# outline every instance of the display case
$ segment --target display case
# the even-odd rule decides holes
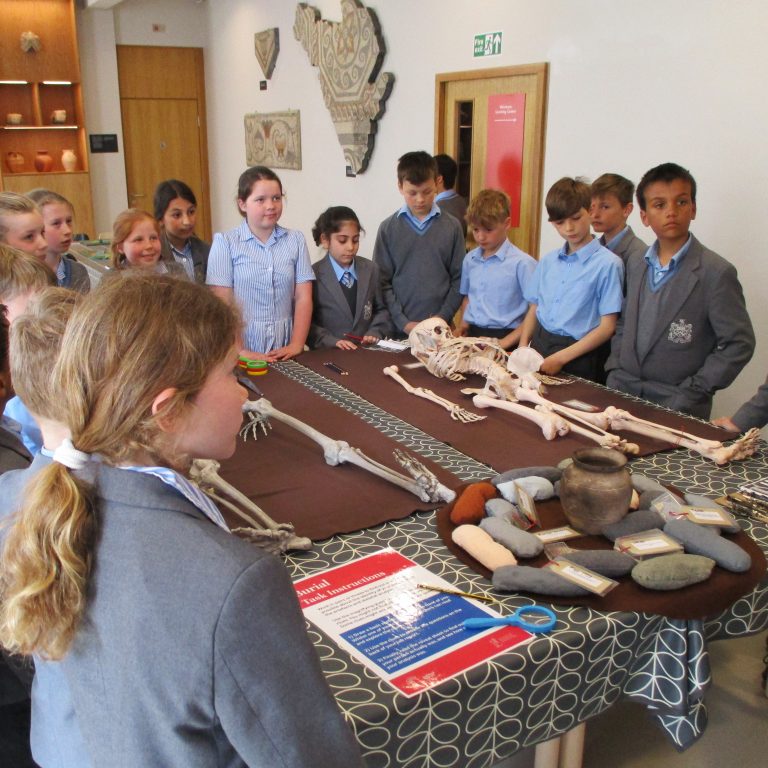
[[[0,187],[23,193],[37,187],[44,187],[60,193],[73,203],[78,231],[93,232],[93,217],[85,123],[80,78],[73,0],[0,0],[0,17],[4,18],[0,32]],[[22,35],[34,34],[39,44],[37,50],[22,50]]]

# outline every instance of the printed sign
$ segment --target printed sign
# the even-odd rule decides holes
[[[474,44],[473,57],[484,57],[500,55],[502,50],[502,32],[495,32],[479,34],[474,36]]]

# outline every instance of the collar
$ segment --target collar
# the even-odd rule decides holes
[[[251,240],[262,247],[267,247],[272,246],[275,242],[286,234],[287,234],[287,230],[279,225],[276,224],[267,242],[265,243],[260,240],[250,229],[247,222],[245,219],[238,229],[241,241],[246,241]]]
[[[344,268],[328,253],[328,259],[334,271],[337,281],[340,281],[345,272],[349,272],[355,281],[357,281],[357,277],[354,259],[349,268]]]
[[[601,241],[607,249],[613,251],[618,245],[631,228],[627,225],[621,232],[614,237],[608,242],[604,242],[604,235],[602,239],[601,237]]]
[[[435,198],[435,202],[438,202],[442,200],[449,199],[456,197],[458,197],[458,193],[453,189],[448,189],[450,190],[445,190],[437,194]]]
[[[593,238],[590,242],[583,246],[575,252],[567,253],[568,243],[564,243],[558,253],[558,259],[565,261],[576,261],[587,262],[602,246],[598,238]]]
[[[508,250],[509,251],[512,244],[506,239],[499,247],[495,254],[491,255],[486,259],[482,253],[482,248],[478,246],[477,252],[472,256],[472,260],[480,262],[487,261],[495,258],[502,262],[506,260],[509,256]]]
[[[680,263],[687,253],[690,247],[692,240],[692,236],[689,232],[689,236],[684,244],[672,257],[669,263],[665,266],[661,266],[658,254],[658,239],[647,250],[644,257],[647,263],[651,266],[655,273],[675,272],[679,267]]]
[[[417,230],[422,231],[426,229],[433,219],[441,215],[441,209],[434,201],[432,207],[428,214],[423,220],[419,220],[411,211],[407,204],[405,204],[398,210],[397,215],[400,216],[405,216],[413,225]]]
[[[186,242],[184,246],[181,250],[175,247],[168,237],[166,232],[164,233],[166,242],[172,254],[175,254],[183,258],[187,258],[191,257],[191,250],[192,252],[191,244],[189,238]]]

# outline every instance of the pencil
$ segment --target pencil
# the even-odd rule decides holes
[[[323,365],[328,368],[342,375],[349,375],[348,371],[344,370],[333,362],[324,362]]]
[[[479,594],[469,593],[431,585],[421,584],[417,584],[417,587],[422,589],[469,598],[487,602],[497,602],[497,600],[491,597]]]

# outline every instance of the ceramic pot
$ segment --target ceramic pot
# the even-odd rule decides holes
[[[52,170],[53,166],[53,159],[47,150],[38,150],[35,157],[34,163],[35,169],[39,172],[48,172]]]
[[[63,149],[61,157],[62,166],[66,172],[73,172],[77,166],[77,157],[75,153],[72,149]]]
[[[21,172],[25,163],[25,158],[21,153],[14,151],[10,151],[6,153],[5,161],[7,169],[11,173],[16,173]]]
[[[604,526],[619,521],[627,514],[632,494],[632,486],[626,456],[612,449],[598,447],[576,451],[573,456],[573,463],[566,468],[560,482],[560,499],[565,516],[572,527],[584,533],[596,535],[601,533]]]

